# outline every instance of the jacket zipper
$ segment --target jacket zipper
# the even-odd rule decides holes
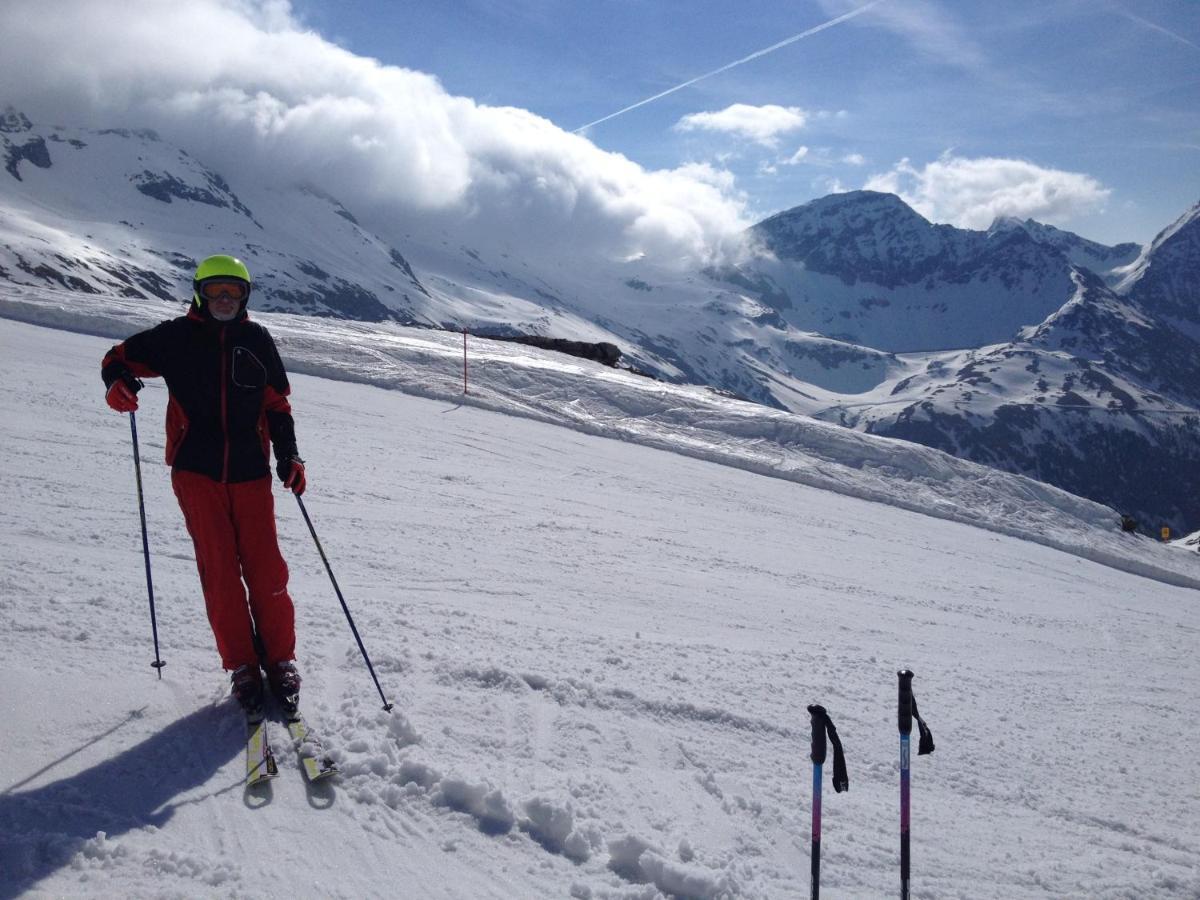
[[[222,328],[220,332],[220,375],[222,428],[224,440],[223,465],[221,482],[228,482],[230,449],[228,419],[228,379],[226,373],[226,351],[225,347],[226,329]]]

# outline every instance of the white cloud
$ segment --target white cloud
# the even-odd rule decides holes
[[[397,231],[445,227],[468,233],[503,235],[515,246],[558,256],[702,258],[733,242],[747,224],[746,203],[729,178],[706,166],[652,172],[522,109],[490,107],[448,93],[434,76],[355,55],[301,25],[286,0],[191,0],[183,5],[153,0],[129,0],[115,16],[112,5],[91,0],[6,0],[0,7],[0,28],[5,46],[0,65],[6,98],[41,122],[154,128],[229,177],[280,183],[312,182],[325,188],[375,225]]]
[[[867,178],[864,188],[894,193],[931,221],[949,223],[968,228],[984,229],[998,216],[1031,217],[1051,224],[1063,224],[1075,217],[1102,208],[1112,192],[1095,179],[1085,174],[1041,167],[1025,160],[996,158],[962,158],[948,153],[918,170],[905,158],[890,170]]]
[[[842,157],[842,162],[849,165],[856,166],[861,166],[866,164],[866,159],[862,154],[856,153],[851,153]]]
[[[799,108],[774,105],[753,106],[738,103],[719,111],[693,113],[685,116],[676,123],[675,129],[681,131],[707,130],[732,134],[772,148],[777,146],[781,135],[803,128],[807,120],[807,114]]]

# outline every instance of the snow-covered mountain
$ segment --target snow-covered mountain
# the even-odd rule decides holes
[[[1192,528],[1200,519],[1200,268],[1200,206],[1194,207],[1143,250],[1132,243],[1108,247],[1033,221],[999,220],[985,233],[931,224],[893,195],[855,191],[821,199],[765,220],[753,230],[773,258],[755,261],[735,276],[789,323],[891,350],[896,365],[875,385],[857,395],[834,398],[825,408],[791,405],[832,421],[926,444],[1003,469],[1026,474],[1107,503],[1134,515],[1146,530]]]
[[[0,152],[7,174],[0,174],[0,281],[22,286],[54,286],[101,296],[114,293],[175,302],[190,295],[189,277],[198,259],[218,250],[244,256],[255,277],[254,308],[369,321],[391,321],[496,334],[529,333],[619,345],[632,365],[666,378],[708,383],[779,407],[811,381],[851,392],[876,383],[896,366],[888,353],[850,346],[792,328],[738,286],[646,261],[631,261],[600,273],[577,270],[572,260],[558,260],[539,269],[515,253],[501,234],[489,245],[468,245],[446,231],[409,229],[378,222],[368,225],[317,185],[268,186],[234,172],[225,177],[149,131],[75,129],[34,123],[11,108],[0,123]]]
[[[425,229],[360,218],[317,185],[267,186],[237,171],[217,172],[148,131],[91,130],[36,124],[12,109],[0,123],[0,285],[75,291],[100,301],[113,294],[175,304],[187,296],[194,261],[214,251],[245,256],[256,277],[255,309],[359,320],[469,329],[480,334],[528,333],[619,345],[628,364],[668,380],[705,384],[757,402],[926,443],[1055,483],[1131,512],[1150,526],[1196,527],[1200,510],[1185,489],[1194,466],[1200,324],[1195,297],[1200,275],[1194,209],[1143,251],[1132,243],[1108,247],[1033,221],[999,220],[986,232],[931,224],[893,195],[862,191],[826,197],[774,216],[750,230],[751,253],[740,263],[691,272],[651,259],[616,261],[600,272],[564,260],[526,260],[501,235],[468,245],[443,226]]]
[[[1116,288],[1120,293],[1139,304],[1155,317],[1195,338],[1200,339],[1200,202],[1161,232],[1124,274]]]
[[[221,246],[236,245],[252,266],[264,309],[286,309],[367,320],[429,321],[419,300],[429,297],[400,251],[362,229],[340,203],[309,186],[281,195],[265,191],[243,198],[223,177],[149,131],[35,128],[23,114],[10,110],[0,122],[0,149],[7,174],[0,211],[0,278],[17,283],[54,284],[87,294],[137,296],[175,302],[191,294],[187,286],[197,261]]]
[[[885,401],[827,413],[870,431],[925,443],[974,460],[1035,477],[1084,496],[1093,497],[1136,516],[1147,530],[1191,528],[1200,518],[1200,346],[1200,294],[1197,290],[1200,254],[1200,204],[1159,235],[1115,292],[1086,269],[1073,269],[1074,294],[1063,307],[1009,343],[929,359],[922,370],[894,386]]]
[[[1137,259],[1143,248],[1136,243],[1128,242],[1110,246],[1091,241],[1069,232],[1029,219],[1021,220],[1014,217],[1001,217],[996,219],[988,230],[988,234],[1000,234],[1007,231],[1018,230],[1026,231],[1038,244],[1054,247],[1062,252],[1073,265],[1088,269],[1102,276],[1111,285],[1121,279],[1123,269]]]
[[[799,327],[897,353],[975,347],[1010,339],[1021,327],[1041,321],[1069,299],[1071,256],[1091,261],[1104,258],[1114,265],[1131,262],[1140,248],[1133,244],[1111,249],[1036,223],[998,222],[986,233],[932,224],[892,194],[858,191],[828,196],[766,219],[752,230],[775,260],[754,262],[752,267],[776,285],[770,296],[783,319]]]

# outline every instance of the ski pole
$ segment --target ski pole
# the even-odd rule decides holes
[[[384,705],[383,709],[388,712],[394,707],[388,702],[380,684],[366,650],[330,565],[305,506],[300,496],[296,493],[295,497],[324,564],[353,634]]]
[[[898,723],[900,738],[901,818],[901,900],[908,900],[909,894],[910,860],[910,737],[913,718],[917,720],[920,736],[918,755],[933,753],[935,748],[932,735],[919,713],[911,685],[914,674],[911,670],[900,670],[898,674],[899,681],[898,704]]]
[[[909,894],[910,860],[910,739],[912,719],[911,702],[911,681],[914,674],[908,670],[898,672],[899,683],[898,706],[898,723],[900,738],[900,826],[901,852],[901,900],[908,900]]]
[[[827,753],[826,734],[834,747],[834,771],[833,782],[836,793],[848,790],[848,778],[842,746],[836,730],[824,707],[817,705],[811,705],[807,707],[811,718],[811,730],[810,757],[813,763],[812,853],[811,863],[810,895],[813,900],[819,899],[820,877],[821,808],[823,766]]]
[[[822,772],[827,750],[825,729],[823,719],[824,711],[822,707],[809,705],[808,709],[811,719],[811,751],[810,755],[813,765],[813,793],[812,810],[810,896],[811,900],[818,900],[820,889],[820,863]]]
[[[160,658],[150,560],[147,529],[140,463],[139,445],[136,424],[136,415],[134,411],[129,411],[135,467],[135,472],[147,585],[155,655],[155,660],[151,665],[158,670],[158,676],[161,681],[161,670],[165,663]]]

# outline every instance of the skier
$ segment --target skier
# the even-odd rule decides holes
[[[278,477],[298,496],[306,487],[304,464],[297,451],[287,375],[269,332],[246,315],[252,280],[244,263],[229,255],[215,255],[203,260],[195,271],[192,302],[186,315],[163,322],[112,347],[101,362],[108,406],[121,413],[137,410],[141,377],[164,377],[168,390],[166,461],[172,468],[172,484],[193,542],[208,617],[225,670],[232,672],[232,693],[249,715],[262,715],[263,687],[260,663],[265,667],[270,688],[286,709],[296,708],[301,678],[295,666],[294,606],[287,590],[288,570],[277,543],[267,441],[273,444]]]

